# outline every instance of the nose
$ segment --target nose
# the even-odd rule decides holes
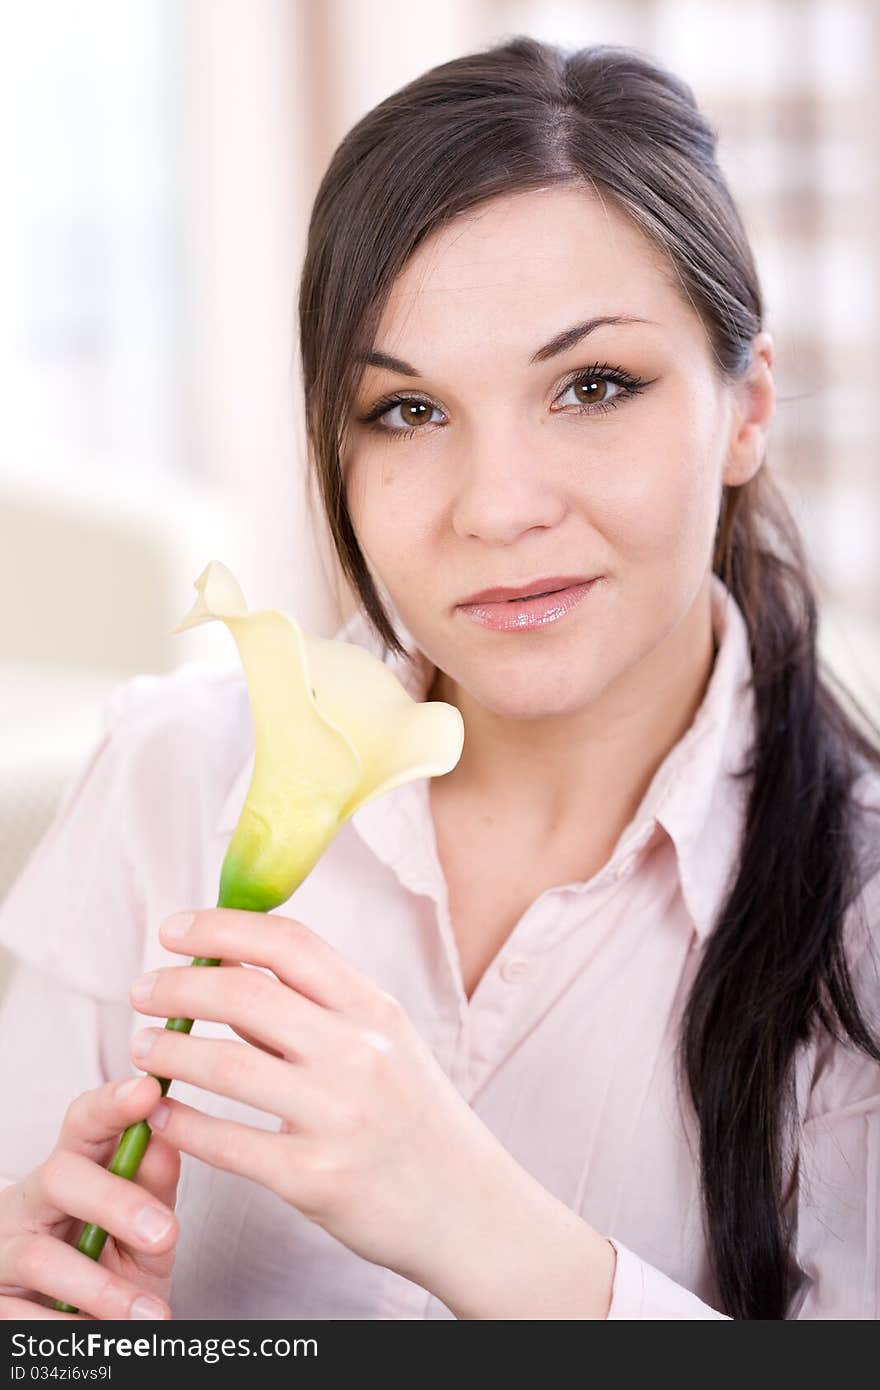
[[[476,538],[488,543],[511,543],[525,530],[556,526],[565,514],[566,506],[562,488],[554,482],[554,470],[545,456],[547,446],[536,441],[533,433],[526,439],[520,427],[518,439],[511,430],[489,428],[478,437],[471,435],[458,474],[452,510],[452,524],[457,535],[464,540]]]

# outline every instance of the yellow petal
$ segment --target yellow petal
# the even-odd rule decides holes
[[[225,622],[237,643],[248,688],[255,732],[255,761],[249,788],[223,864],[218,905],[266,911],[286,901],[306,876],[346,818],[360,806],[410,779],[447,773],[460,758],[465,729],[458,709],[443,702],[416,702],[377,657],[358,645],[304,634],[294,619],[274,609],[249,612],[239,585],[225,565],[212,560],[195,582],[198,598],[175,632],[218,618]]]
[[[306,637],[311,672],[319,707],[335,724],[343,729],[359,753],[363,768],[362,780],[351,799],[342,808],[341,819],[345,819],[361,806],[400,785],[416,778],[446,774],[457,764],[463,747],[464,725],[458,709],[443,701],[415,702],[392,671],[372,653],[359,645],[310,635]]]
[[[240,587],[230,570],[219,561],[212,561],[205,568],[195,582],[197,598],[192,607],[176,627],[171,630],[172,635],[214,619],[247,615],[247,605]]]

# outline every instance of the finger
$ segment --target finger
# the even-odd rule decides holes
[[[47,1307],[22,1298],[10,1296],[0,1296],[0,1320],[74,1320],[78,1321],[93,1320],[87,1316],[54,1311]]]
[[[232,1121],[210,1116],[178,1100],[165,1097],[160,1108],[165,1112],[162,1132],[181,1150],[216,1168],[253,1179],[271,1190],[278,1184],[277,1130],[271,1133]],[[285,1140],[286,1145],[295,1145],[299,1136],[287,1134]],[[288,1150],[292,1160],[294,1150]]]
[[[143,1035],[152,1035],[152,1046],[148,1056],[149,1065],[160,1075],[190,1083],[207,1091],[239,1101],[276,1117],[286,1119],[298,1129],[316,1130],[332,1119],[332,1101],[327,1087],[318,1085],[303,1069],[288,1061],[277,1059],[241,1043],[224,1039],[205,1038],[163,1029],[148,1029],[134,1036],[133,1047]],[[162,1136],[177,1144],[176,1133],[163,1131]]]
[[[55,1152],[62,1149],[83,1154],[100,1167],[106,1167],[119,1143],[121,1132],[144,1117],[154,1107],[161,1094],[159,1082],[154,1077],[138,1076],[109,1082],[76,1098],[69,1107],[65,1115]],[[67,1238],[73,1218],[70,1210],[51,1206],[30,1178],[23,1181],[29,1220],[35,1228],[53,1226],[56,1235],[63,1239]]]
[[[155,1106],[161,1095],[161,1086],[155,1077],[139,1076],[110,1082],[80,1095],[67,1107],[56,1147],[80,1152],[98,1163],[105,1163],[114,1151],[122,1130],[146,1116]]]
[[[5,1242],[0,1257],[4,1270],[3,1281],[15,1284],[90,1313],[100,1319],[125,1319],[142,1317],[170,1319],[170,1309],[163,1301],[145,1294],[133,1283],[110,1272],[107,1266],[46,1234],[24,1233]]]
[[[362,973],[324,939],[300,922],[271,912],[263,914],[239,909],[214,908],[194,912],[192,925],[182,937],[169,936],[167,920],[160,928],[160,940],[169,950],[202,958],[218,959],[231,958],[271,969],[281,981],[322,1007],[343,1011],[367,1006],[378,989],[374,981]]]
[[[258,1038],[243,1028],[231,1023],[226,1020],[230,1028],[243,1040],[251,1045],[266,1051],[271,1055],[278,1056],[284,1056],[282,1051],[272,1046],[267,1042]],[[239,967],[241,962],[230,959],[221,959],[220,967]]]
[[[243,1028],[227,1021],[229,1026],[238,1036],[251,1045],[266,1051],[271,1055],[278,1056],[284,1056],[283,1052]],[[241,962],[229,959],[223,959],[219,962],[221,967],[239,967]]]
[[[258,1047],[272,1056],[285,1056],[283,1052],[250,1033],[240,1027],[236,1027],[234,1022],[227,1025],[244,1041],[249,1043],[254,1047]],[[241,966],[241,960],[221,960],[220,966]],[[228,1019],[223,1022],[228,1022]]]
[[[170,1249],[178,1236],[178,1222],[172,1210],[145,1193],[139,1184],[110,1172],[83,1155],[70,1150],[57,1149],[25,1179],[22,1223],[30,1232],[37,1233],[56,1223],[60,1214],[98,1225],[133,1249],[153,1253]],[[0,1271],[3,1267],[3,1257],[0,1251]]]
[[[281,1050],[272,1046],[268,1043],[256,1037],[243,1028],[230,1024],[231,1030],[244,1041],[250,1045],[261,1050],[274,1057],[284,1057],[285,1053]]]
[[[164,1018],[188,1018],[226,1023],[237,1032],[244,1030],[257,1040],[260,1047],[277,1056],[291,1057],[304,1061],[336,1050],[340,1025],[349,1022],[337,1014],[321,1007],[262,970],[243,965],[220,970],[193,965],[160,969],[134,982],[131,991],[132,1005],[143,1015]],[[140,986],[146,982],[149,988],[148,998],[143,998]],[[151,1062],[150,1069],[155,1075],[163,1075]]]
[[[135,1180],[137,1185],[157,1198],[159,1202],[173,1209],[176,1202],[181,1169],[180,1152],[154,1131],[140,1164]]]

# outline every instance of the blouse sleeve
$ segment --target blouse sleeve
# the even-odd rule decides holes
[[[117,1004],[100,1001],[71,988],[25,961],[16,964],[0,1005],[0,1054],[3,1058],[3,1107],[0,1113],[0,1189],[22,1179],[49,1155],[56,1143],[67,1108],[76,1096],[114,1078],[134,1073],[128,1054],[131,1010],[127,1002]]]
[[[3,1059],[4,1103],[0,1120],[0,1186],[19,1180],[47,1157],[55,1143],[67,1107],[76,1096],[115,1077],[135,1073],[127,1051],[132,1014],[127,989],[140,968],[144,934],[143,915],[126,840],[128,728],[122,716],[141,678],[133,677],[114,688],[104,707],[102,730],[64,794],[51,823],[0,906],[0,942],[13,957],[11,974],[0,1002],[0,1055]]]
[[[641,1320],[716,1319],[729,1320],[725,1314],[717,1311],[701,1300],[689,1290],[671,1279],[656,1267],[649,1264],[614,1237],[607,1237],[617,1252],[610,1307],[607,1316],[608,1320]]]
[[[843,1046],[826,1034],[816,1050],[812,1081],[800,1135],[797,1172],[797,1220],[793,1254],[802,1276],[786,1312],[786,1320],[877,1320],[880,1316],[880,1064],[852,1045]],[[613,1238],[608,1237],[618,1254],[608,1317],[616,1319],[690,1319],[727,1318]],[[880,1035],[880,877],[873,877],[844,927],[853,988],[862,1013],[876,1040]]]

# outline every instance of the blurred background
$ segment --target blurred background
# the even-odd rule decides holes
[[[297,283],[312,198],[336,143],[363,112],[433,64],[520,31],[573,47],[599,42],[623,43],[659,60],[686,78],[719,133],[719,156],[751,236],[766,293],[779,398],[768,457],[803,528],[820,591],[822,656],[874,716],[880,719],[880,400],[871,374],[880,331],[876,244],[880,230],[879,6],[867,0],[397,0],[29,0],[0,14],[0,896],[18,874],[97,732],[103,700],[120,678],[193,660],[232,661],[235,647],[222,623],[168,635],[195,597],[193,581],[212,557],[232,567],[252,607],[284,607],[314,631],[330,635],[353,609],[307,495],[295,321]]]

